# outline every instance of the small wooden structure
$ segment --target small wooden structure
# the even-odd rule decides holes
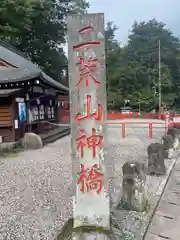
[[[61,115],[65,106],[67,109],[68,97],[68,88],[54,80],[43,72],[20,52],[3,42],[0,42],[0,142],[7,142],[16,141],[23,137],[25,132],[31,131],[40,134],[52,128],[56,123],[60,121]]]

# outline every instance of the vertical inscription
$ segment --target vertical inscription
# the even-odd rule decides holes
[[[105,58],[104,19],[104,14],[88,14],[86,15],[74,15],[68,16],[68,59],[70,94],[71,110],[71,150],[73,171],[74,197],[73,216],[74,214],[74,227],[85,225],[97,225],[105,228],[109,228],[109,207],[108,178],[106,168],[106,156],[105,152],[106,144],[106,128],[105,123],[107,111],[106,100]]]

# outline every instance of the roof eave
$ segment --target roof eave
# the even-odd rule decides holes
[[[58,91],[62,91],[63,90],[65,92],[69,92],[69,88],[58,82],[57,82],[49,76],[43,72],[40,73],[40,78],[44,83],[48,84],[54,88]]]

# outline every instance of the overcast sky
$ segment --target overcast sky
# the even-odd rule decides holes
[[[89,10],[92,13],[101,12],[105,13],[105,18],[106,22],[108,21],[112,21],[120,28],[117,32],[117,36],[118,40],[124,43],[127,41],[128,32],[131,28],[134,20],[138,21],[145,20],[149,20],[154,18],[158,20],[158,21],[162,21],[166,23],[168,28],[176,34],[176,36],[180,36],[180,0],[89,0],[91,6]]]
[[[145,20],[145,21],[150,20],[154,18],[159,21],[162,21],[167,24],[167,28],[169,28],[176,36],[180,37],[180,0],[89,0],[91,6],[89,10],[90,13],[96,13],[100,12],[105,14],[105,21],[112,21],[116,24],[119,29],[116,34],[117,39],[122,43],[126,43],[129,31],[131,30],[134,20],[138,21]],[[64,50],[67,52],[67,45]]]

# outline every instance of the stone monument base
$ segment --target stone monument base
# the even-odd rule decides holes
[[[55,239],[56,240],[92,240],[97,239],[102,240],[100,239],[109,240],[118,240],[121,233],[120,229],[118,229],[118,224],[116,224],[116,219],[111,217],[111,229],[109,230],[102,228],[94,226],[85,226],[74,228],[73,227],[73,218],[69,219],[65,224],[61,231],[60,231]]]

